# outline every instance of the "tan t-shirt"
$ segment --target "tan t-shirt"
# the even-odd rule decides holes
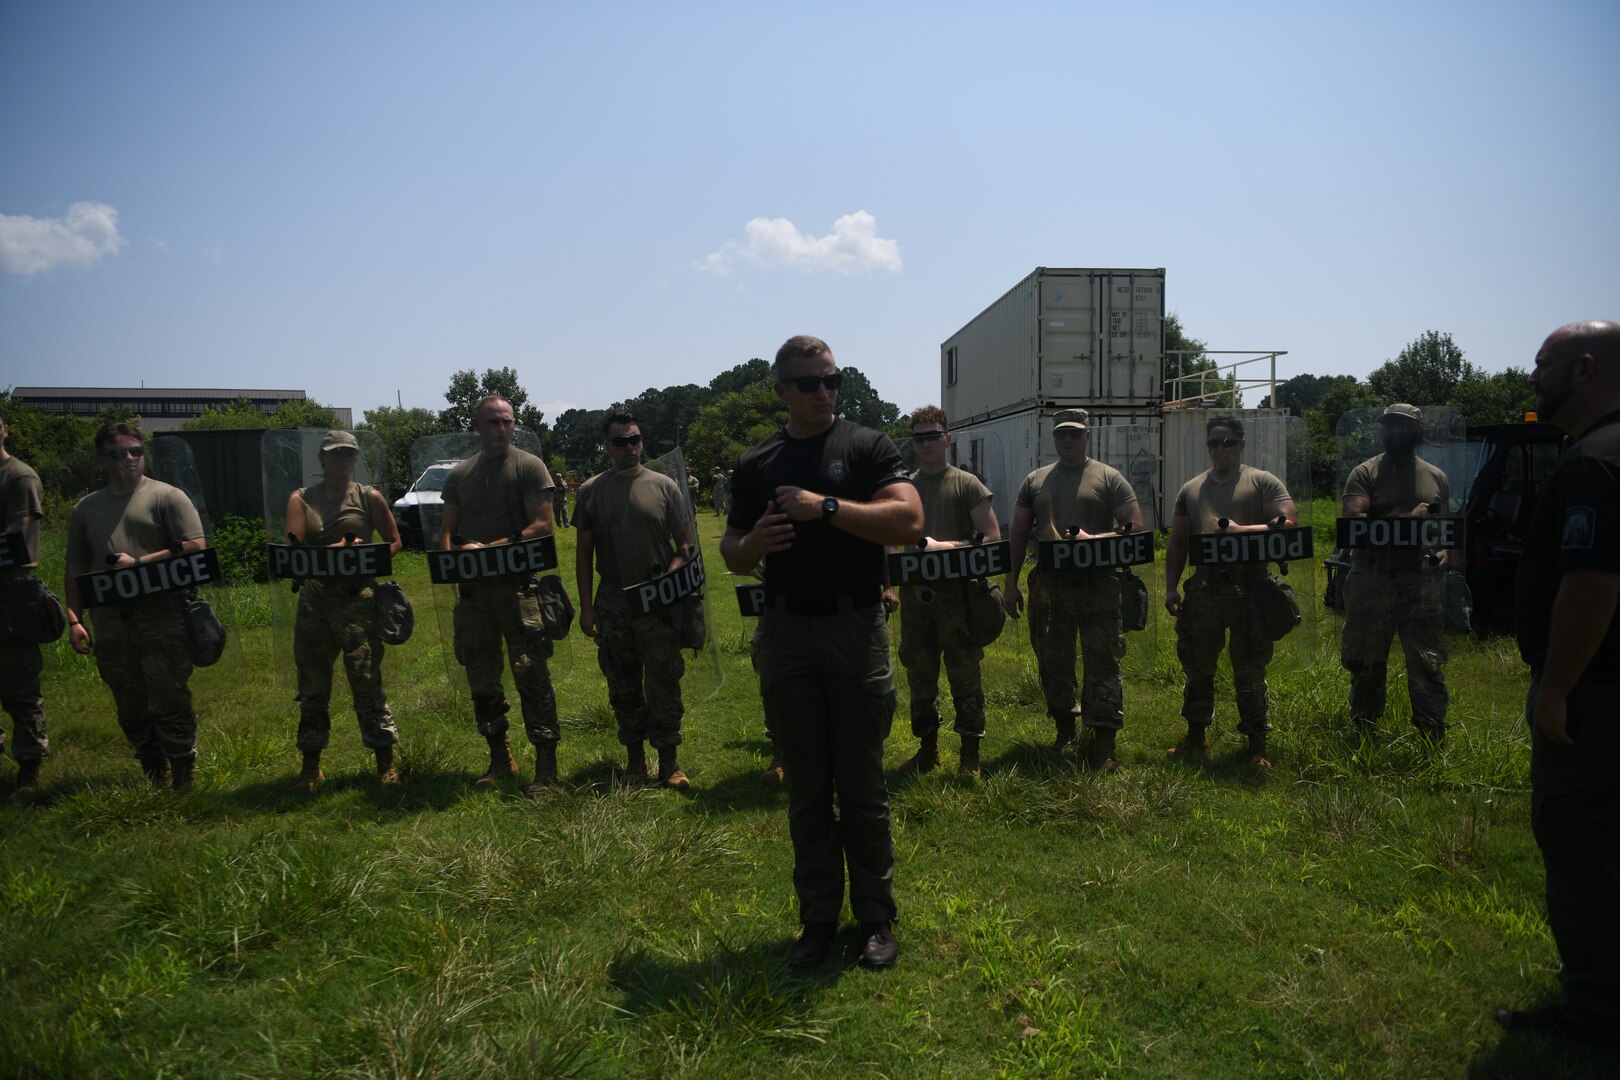
[[[452,469],[445,481],[442,496],[445,506],[458,506],[461,515],[456,532],[465,540],[486,544],[504,540],[529,523],[524,507],[526,499],[547,503],[555,483],[541,458],[512,446],[504,458],[490,459],[480,453],[461,462]]]
[[[327,494],[323,484],[310,485],[299,493],[304,506],[306,527],[303,543],[314,546],[325,546],[341,541],[347,534],[354,533],[362,544],[370,541],[373,535],[371,508],[368,500],[369,488],[352,481],[343,493],[335,498]]]
[[[1067,465],[1060,462],[1037,469],[1026,477],[1017,494],[1015,504],[1018,508],[1031,507],[1034,512],[1033,538],[1040,541],[1061,540],[1067,527],[1077,526],[1087,533],[1099,533],[1113,530],[1117,526],[1118,512],[1137,500],[1134,489],[1118,470],[1094,458],[1089,458],[1081,465]]]
[[[1242,525],[1260,524],[1268,520],[1266,512],[1277,503],[1291,498],[1283,482],[1267,471],[1240,465],[1238,471],[1232,478],[1223,481],[1216,478],[1212,470],[1208,470],[1183,485],[1175,502],[1174,515],[1187,517],[1190,535],[1202,535],[1218,532],[1221,517]]]
[[[41,487],[37,472],[14,455],[0,465],[0,532],[11,531],[22,528],[29,517],[42,517],[41,500]],[[33,544],[28,552],[27,566],[36,566],[38,557],[37,544]]]
[[[107,487],[87,495],[76,505],[69,521],[67,561],[96,571],[107,570],[106,556],[123,552],[139,558],[172,547],[175,543],[204,536],[199,515],[184,491],[147,476],[132,493],[120,494]]]
[[[1347,479],[1344,497],[1366,497],[1371,501],[1366,515],[1373,518],[1401,516],[1410,513],[1418,503],[1439,503],[1442,513],[1449,511],[1449,480],[1442,470],[1420,457],[1392,457],[1387,454],[1379,454],[1357,465]],[[1416,549],[1390,549],[1385,551],[1358,550],[1351,552],[1352,565],[1389,570],[1416,570],[1421,568],[1422,552]]]
[[[685,492],[673,478],[642,466],[626,473],[606,471],[588,480],[578,488],[574,524],[577,529],[591,531],[599,582],[596,594],[596,605],[611,610],[623,610],[625,605],[619,590],[662,573],[672,559],[687,520],[688,506]]]
[[[919,493],[925,516],[924,535],[940,541],[960,541],[969,539],[974,531],[972,512],[992,494],[982,481],[966,471],[947,465],[942,472],[930,475],[919,470],[910,475]]]

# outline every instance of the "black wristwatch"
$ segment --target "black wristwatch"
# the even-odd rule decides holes
[[[839,509],[839,501],[834,497],[828,496],[823,499],[822,503],[823,521],[830,521]]]

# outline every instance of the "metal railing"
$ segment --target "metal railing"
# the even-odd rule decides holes
[[[1287,354],[1285,350],[1167,350],[1165,356],[1183,359],[1206,356],[1238,356],[1244,358],[1201,371],[1188,373],[1166,381],[1163,408],[1218,407],[1224,404],[1233,409],[1241,407],[1244,390],[1266,388],[1272,407],[1276,406],[1276,359]],[[1267,364],[1266,376],[1239,377],[1238,370],[1249,364]]]

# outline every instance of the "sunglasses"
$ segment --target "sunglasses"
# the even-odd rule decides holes
[[[615,447],[627,447],[641,444],[642,440],[642,435],[638,433],[635,434],[611,436],[610,441]]]
[[[1228,449],[1236,447],[1240,444],[1241,440],[1236,438],[1216,438],[1214,439],[1209,439],[1206,444],[1208,449],[1212,450],[1219,449]]]
[[[107,457],[114,460],[129,459],[140,459],[144,457],[144,447],[137,446],[128,448],[110,448],[103,452]]]
[[[946,433],[941,431],[932,431],[915,433],[911,437],[913,442],[932,443],[940,440],[944,438]]]
[[[783,380],[787,384],[793,385],[800,393],[812,393],[819,387],[824,387],[828,390],[835,392],[840,388],[842,380],[842,373],[835,373],[819,376],[812,375]]]

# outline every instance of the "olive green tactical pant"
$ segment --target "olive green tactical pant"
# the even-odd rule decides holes
[[[896,913],[893,888],[895,862],[889,803],[883,769],[883,749],[897,704],[885,617],[880,604],[829,615],[797,615],[769,607],[760,618],[760,683],[766,714],[783,752],[789,787],[788,817],[795,858],[793,877],[803,923],[836,923],[842,907],[846,864],[851,912],[858,922],[892,921]]]
[[[363,744],[374,750],[396,744],[399,736],[382,686],[381,667],[385,649],[376,629],[373,588],[365,586],[350,594],[351,585],[335,582],[308,581],[300,590],[294,629],[294,644],[300,717],[296,743],[301,751],[320,751],[329,744],[331,722],[330,707],[334,660],[341,655],[351,691]]]
[[[1349,707],[1353,721],[1368,725],[1375,723],[1385,711],[1388,656],[1394,635],[1399,632],[1406,668],[1413,726],[1426,731],[1444,731],[1449,702],[1444,666],[1450,656],[1444,632],[1444,575],[1427,571],[1389,573],[1352,567],[1344,582],[1345,614],[1341,642],[1341,662],[1350,675]]]
[[[936,588],[905,586],[900,588],[901,641],[898,655],[905,668],[910,695],[911,732],[920,737],[937,731],[942,721],[938,707],[939,679],[942,655],[955,710],[954,732],[965,737],[982,738],[985,731],[985,711],[980,668],[984,651],[968,642],[965,604],[960,582],[953,581]]]
[[[553,644],[542,635],[539,605],[528,578],[516,577],[460,586],[454,614],[455,656],[466,670],[479,732],[487,737],[508,732],[508,704],[502,682],[502,645],[506,648],[528,740],[535,745],[558,742],[560,735],[555,697],[547,663]]]
[[[1269,731],[1267,669],[1275,647],[1265,632],[1257,604],[1243,583],[1195,576],[1186,583],[1181,614],[1176,621],[1177,654],[1185,673],[1182,715],[1190,727],[1206,727],[1212,722],[1215,706],[1215,679],[1220,652],[1228,643],[1239,718],[1237,730],[1245,734],[1260,734]]]
[[[1050,573],[1032,570],[1028,579],[1028,609],[1029,631],[1048,714],[1055,719],[1079,716],[1086,727],[1118,730],[1123,727],[1123,688],[1119,669],[1127,648],[1121,619],[1119,578],[1110,571],[1078,573]],[[1077,637],[1083,672],[1077,709],[1075,664]]]
[[[10,598],[7,580],[0,579],[0,704],[12,720],[12,757],[19,762],[38,761],[49,752],[40,680],[43,664],[41,649],[37,643],[12,635],[8,629]],[[4,732],[0,730],[0,754],[5,753]]]
[[[596,640],[598,664],[607,681],[610,703],[617,721],[619,741],[627,746],[648,742],[658,749],[682,743],[681,724],[684,713],[680,681],[686,669],[672,612],[657,612],[634,619],[624,612],[598,610],[601,626]]]
[[[188,683],[193,666],[186,648],[182,616],[183,600],[175,595],[134,602],[128,606],[110,606],[91,609],[97,669],[114,697],[119,724],[139,760],[191,758],[196,754],[197,723]]]

